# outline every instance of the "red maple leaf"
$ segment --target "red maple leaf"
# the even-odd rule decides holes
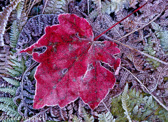
[[[32,53],[33,59],[40,63],[36,70],[35,77],[37,82],[36,85],[36,90],[33,107],[37,109],[42,107],[46,105],[58,105],[62,107],[73,101],[79,97],[93,109],[94,109],[107,94],[109,89],[113,87],[115,82],[115,78],[112,72],[111,72],[100,64],[103,62],[107,64],[115,69],[120,65],[120,59],[115,59],[113,55],[120,52],[115,43],[108,41],[94,41],[94,38],[91,26],[89,24],[84,18],[81,18],[73,14],[61,14],[58,18],[60,24],[46,27],[45,33],[36,43],[20,52],[27,52]],[[44,46],[48,49],[43,53],[39,53],[32,51],[36,48]]]

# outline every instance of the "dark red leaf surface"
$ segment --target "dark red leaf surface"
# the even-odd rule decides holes
[[[62,107],[73,101],[79,97],[93,109],[94,109],[107,94],[109,89],[113,87],[115,82],[115,78],[112,72],[102,66],[101,63],[102,61],[115,69],[120,65],[120,59],[116,59],[112,56],[120,52],[120,51],[113,42],[107,41],[99,42],[101,41],[93,41],[94,39],[92,28],[86,20],[77,16],[73,14],[61,14],[58,18],[60,24],[46,27],[45,33],[36,43],[20,52],[27,52],[33,55],[34,60],[40,63],[36,70],[35,77],[37,82],[36,86],[36,90],[33,107],[37,109],[41,108],[46,105],[58,105]],[[36,48],[42,47],[44,46],[48,49],[43,53],[39,53],[32,51]]]

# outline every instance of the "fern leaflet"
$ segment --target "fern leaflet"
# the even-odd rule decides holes
[[[163,28],[162,28],[157,24],[153,22],[152,25],[152,26],[156,32],[157,37],[160,39],[160,43],[162,48],[165,52],[168,52],[168,40],[167,42],[168,38],[168,30],[163,30]]]
[[[45,14],[53,14],[60,13],[58,14],[62,13],[66,13],[67,11],[67,1],[65,0],[48,0],[46,4],[46,7],[44,11]]]
[[[159,105],[158,105],[156,101],[153,100],[152,96],[148,96],[147,94],[141,93],[137,91],[134,89],[130,89],[128,93],[127,94],[126,100],[127,110],[129,113],[131,119],[135,121],[143,121],[145,120],[150,121],[154,121],[156,118],[164,122],[168,121],[167,115],[168,117],[168,112]],[[119,96],[116,98],[114,98],[113,97],[111,106],[112,104],[111,110],[112,114],[116,117],[116,122],[127,121],[127,119],[124,115],[125,110],[124,109],[122,106],[123,106],[122,98],[123,94]]]
[[[0,91],[3,92],[8,93],[12,95],[15,95],[16,88],[4,87],[0,87]]]
[[[129,99],[129,96],[127,95],[128,89],[128,85],[127,83],[122,94],[122,99],[121,97],[122,105],[123,109],[125,110],[124,114],[126,115],[128,120],[130,121],[128,122],[133,122],[131,120],[129,111],[127,105],[127,99]]]
[[[20,84],[21,83],[16,80],[10,78],[4,77],[2,77],[5,81],[17,87],[20,85]]]
[[[104,113],[98,115],[98,118],[99,122],[115,122],[115,120],[110,112],[108,111],[106,114]]]
[[[17,111],[12,107],[4,104],[0,104],[0,110],[4,111],[5,113],[6,111],[6,114],[14,119],[19,120],[20,120],[21,117]]]
[[[6,104],[7,105],[15,105],[12,99],[13,98],[4,97],[0,97],[0,102],[2,102]]]
[[[19,34],[18,26],[17,25],[17,21],[15,20],[12,24],[11,28],[10,39],[10,46],[14,48],[16,47],[17,42]]]

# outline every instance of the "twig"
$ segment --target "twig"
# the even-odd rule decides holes
[[[88,16],[89,14],[89,0],[87,0],[87,10],[88,8],[87,12],[88,10]]]
[[[96,37],[94,38],[94,42],[95,41],[104,34],[108,31],[112,29],[114,27],[120,23],[133,14],[139,10],[144,6],[148,3],[147,2],[141,6],[128,15],[116,23],[106,30]],[[100,7],[101,7],[101,6],[100,5]]]
[[[107,106],[104,102],[103,100],[102,102],[108,112],[110,112],[110,111]]]
[[[43,8],[42,13],[43,14],[48,1],[49,0],[45,0],[45,3]]]
[[[124,44],[119,41],[120,40],[126,37],[139,30],[142,29],[157,19],[162,13],[164,9],[163,9],[160,14],[159,14],[153,19],[149,22],[143,26],[127,34],[123,36],[117,40],[114,40],[110,37],[104,34],[102,36],[106,38],[108,40],[112,41],[116,43],[124,46],[132,50],[140,53],[141,54],[146,56],[159,62],[163,64],[168,65],[168,62],[163,61],[159,59],[148,54],[134,48],[129,46],[129,45]],[[96,31],[97,33],[97,31],[94,27],[94,31]]]
[[[130,73],[140,84],[154,99],[165,109],[168,111],[168,108],[161,102],[160,102],[158,98],[154,96],[142,82],[132,73],[127,69],[128,68],[123,67],[122,68]]]
[[[27,10],[27,14],[28,16],[33,6],[39,2],[41,1],[39,0],[33,0],[32,4],[30,1],[29,5],[29,9]]]
[[[31,10],[31,7],[34,3],[36,1],[30,1],[28,5],[27,12],[26,10],[26,15],[30,15],[29,14]]]
[[[159,14],[146,24],[139,28],[134,30],[131,32],[125,35],[118,39],[116,40],[120,40],[132,34],[133,33],[142,29],[154,21],[163,13],[164,9],[159,13],[161,14]]]
[[[105,35],[101,35],[111,41],[113,41],[126,47],[132,50],[139,52],[141,54],[153,59],[163,64],[168,65],[168,62],[165,62],[159,59],[148,54],[143,52],[131,47],[128,45],[124,44],[118,41],[126,37],[139,30],[142,29],[157,19],[162,13],[164,9],[163,9],[160,14],[159,14],[153,19],[149,22],[143,26],[127,34],[123,36],[117,40],[114,40],[112,39],[106,35],[104,34]]]
[[[131,47],[128,45],[122,43],[117,40],[114,40],[110,37],[106,35],[104,35],[102,36],[109,40],[115,42],[128,48],[132,50],[140,53],[141,54],[146,56],[159,62],[163,64],[168,65],[168,62],[163,61],[146,53],[143,52],[132,47]]]

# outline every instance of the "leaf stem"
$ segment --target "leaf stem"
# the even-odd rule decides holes
[[[111,29],[117,25],[130,16],[139,10],[144,6],[148,3],[147,2],[141,6],[128,15],[113,25],[105,31],[101,33],[101,34],[94,38],[94,42],[95,41],[104,34]]]

